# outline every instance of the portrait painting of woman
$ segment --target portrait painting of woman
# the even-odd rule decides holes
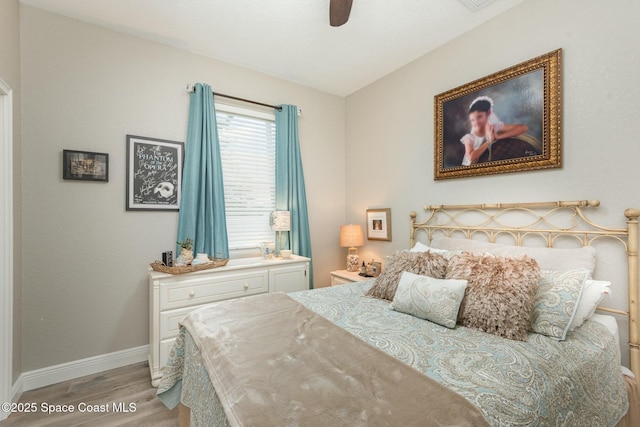
[[[540,142],[541,138],[543,103],[542,94],[534,89],[542,86],[542,69],[534,72],[448,102],[444,106],[445,133],[444,137],[445,167],[460,166],[469,166],[477,163],[540,155],[542,148]]]
[[[439,179],[555,167],[560,167],[560,134],[559,130],[560,114],[560,49],[542,56],[435,96],[435,159],[434,178]]]

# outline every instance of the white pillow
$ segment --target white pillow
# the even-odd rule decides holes
[[[425,244],[424,244],[421,242],[416,242],[413,248],[410,249],[410,252],[425,252],[429,251],[430,247]]]
[[[437,237],[432,240],[431,245],[435,248],[445,249],[450,251],[461,250],[476,253],[491,253],[495,255],[507,256],[512,257],[522,255],[527,255],[537,261],[541,270],[560,271],[566,271],[584,268],[588,270],[592,276],[596,263],[596,249],[590,246],[575,249],[571,249],[536,247],[523,247],[459,238]]]
[[[410,249],[410,252],[429,252],[442,255],[447,259],[452,255],[452,251],[441,249],[431,247],[425,244],[420,242],[416,242],[416,243],[412,249]]]
[[[580,326],[594,315],[596,308],[599,305],[606,295],[610,295],[611,291],[610,287],[611,283],[607,281],[590,280],[586,280],[583,286],[582,294],[570,329],[572,331]]]

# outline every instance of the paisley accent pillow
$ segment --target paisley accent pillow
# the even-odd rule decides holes
[[[452,256],[449,262],[445,279],[463,279],[468,281],[464,299],[461,305],[457,321],[464,326],[513,340],[527,341],[530,326],[533,297],[539,276],[538,263],[531,257],[524,255],[517,258],[511,258],[489,254],[474,254],[466,252]]]
[[[531,329],[535,332],[560,340],[564,340],[572,325],[582,293],[585,282],[590,272],[585,269],[580,269],[563,272],[542,270],[534,298],[534,304],[531,315]]]
[[[447,260],[443,255],[429,252],[416,252],[402,251],[388,257],[386,265],[381,274],[376,279],[374,284],[365,295],[392,301],[402,273],[406,271],[417,274],[438,278],[444,278],[447,266]]]
[[[401,277],[391,306],[393,310],[404,313],[439,324],[448,328],[455,328],[459,307],[462,301],[467,284],[467,280],[440,279],[404,272]]]

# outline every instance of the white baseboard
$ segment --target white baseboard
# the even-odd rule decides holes
[[[12,402],[18,402],[24,390],[23,385],[23,374],[21,374],[13,385],[12,388],[11,394],[12,398]]]
[[[19,397],[23,392],[92,374],[133,364],[146,361],[149,353],[149,345],[142,346],[87,358],[52,366],[22,373],[14,385],[12,391],[14,398]]]

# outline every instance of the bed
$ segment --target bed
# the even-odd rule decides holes
[[[455,416],[462,417],[456,425],[632,425],[628,419],[638,408],[636,379],[640,373],[640,356],[638,346],[638,210],[626,209],[627,228],[603,228],[587,218],[584,211],[599,206],[597,201],[486,205],[426,206],[427,218],[417,222],[417,213],[410,213],[410,251],[404,251],[396,257],[448,257],[448,265],[470,256],[486,256],[487,250],[496,252],[490,258],[530,257],[515,250],[531,245],[534,254],[556,247],[559,251],[533,259],[547,267],[577,260],[572,250],[588,249],[579,253],[590,263],[590,248],[604,242],[597,255],[616,253],[611,244],[621,247],[627,267],[623,284],[613,279],[612,289],[628,296],[628,310],[602,307],[572,331],[568,322],[559,337],[548,323],[540,322],[542,333],[528,331],[519,341],[457,324],[447,326],[402,312],[400,297],[392,301],[368,296],[382,281],[370,281],[281,295],[250,297],[218,303],[187,316],[167,363],[158,394],[168,407],[180,404],[182,421],[198,426],[255,425],[312,425],[303,420],[324,420],[323,425],[450,425]],[[622,360],[632,368],[623,377],[620,364],[621,355],[618,325],[628,324],[615,318],[628,319],[629,346]],[[595,260],[588,277],[608,274],[606,266]],[[302,408],[317,418],[296,418]],[[292,349],[303,342],[308,348],[296,354]],[[255,377],[238,379],[253,369]],[[398,295],[410,288],[397,285]],[[269,406],[278,407],[274,414],[266,413]],[[577,308],[568,320],[573,326]],[[419,243],[431,247],[421,253]],[[335,379],[325,372],[338,370]],[[280,422],[271,417],[286,413]],[[223,363],[211,369],[211,360]],[[466,310],[473,310],[465,295]],[[306,392],[313,398],[309,402],[303,399]],[[474,252],[472,240],[481,248]],[[294,386],[294,396],[285,394]],[[583,298],[580,290],[574,303]],[[558,254],[570,254],[568,261]],[[404,271],[402,281],[411,275]],[[322,336],[310,336],[314,330]]]

